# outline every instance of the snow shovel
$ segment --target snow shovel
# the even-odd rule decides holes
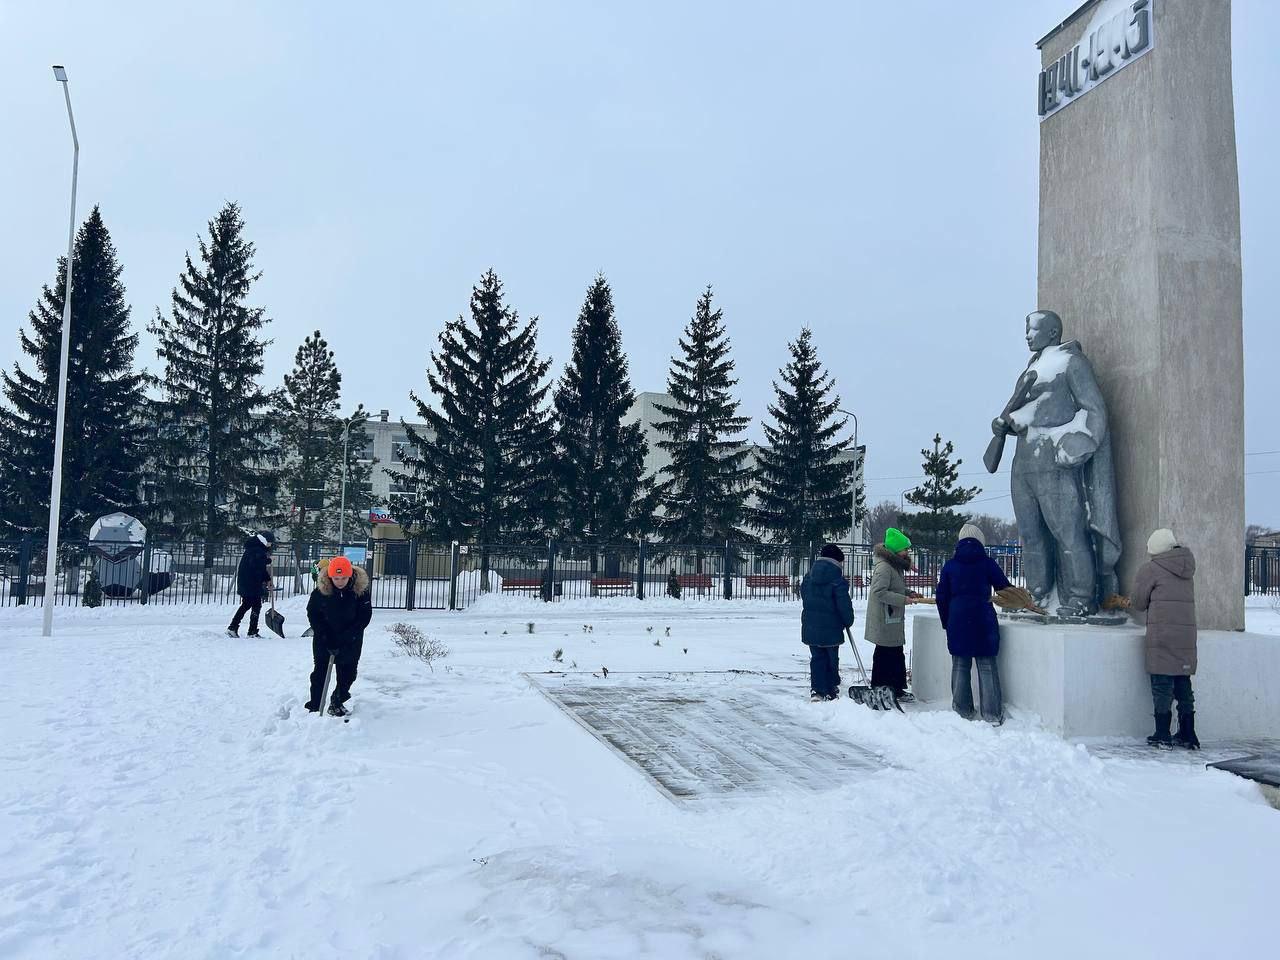
[[[324,717],[326,710],[326,704],[330,683],[334,671],[336,655],[331,650],[320,697],[317,703],[317,711],[318,715]]]
[[[858,703],[869,706],[872,710],[885,710],[893,708],[904,713],[890,687],[872,687],[856,644],[850,630],[846,627],[845,631],[858,664],[864,683],[851,685],[848,691],[849,697]]]
[[[271,609],[265,614],[264,621],[268,628],[274,633],[282,638],[286,637],[283,631],[284,617],[276,609],[274,605],[274,595],[272,592],[271,599]]]

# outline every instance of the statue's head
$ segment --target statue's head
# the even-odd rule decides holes
[[[1051,345],[1059,345],[1062,341],[1063,328],[1061,318],[1053,311],[1035,311],[1026,316],[1026,341],[1031,351],[1037,352]]]

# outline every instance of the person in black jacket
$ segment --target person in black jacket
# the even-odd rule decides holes
[[[339,556],[332,559],[320,573],[307,605],[307,617],[313,632],[313,654],[314,668],[310,677],[310,700],[305,704],[306,710],[315,712],[322,709],[321,699],[330,655],[335,659],[336,683],[328,707],[329,715],[344,716],[347,712],[344,705],[350,698],[350,689],[357,676],[357,668],[362,648],[363,634],[373,615],[368,573],[345,557]]]
[[[803,603],[801,620],[802,642],[810,648],[811,700],[835,700],[839,694],[839,651],[844,639],[844,630],[854,624],[854,615],[848,582],[842,573],[843,553],[836,544],[825,544],[821,550],[819,558],[802,580],[800,590]]]
[[[259,619],[263,599],[274,586],[271,568],[271,549],[276,541],[271,531],[263,531],[245,540],[243,557],[239,561],[237,573],[237,590],[241,603],[227,630],[228,637],[236,637],[245,613],[251,610],[248,637],[261,637],[258,629]]]

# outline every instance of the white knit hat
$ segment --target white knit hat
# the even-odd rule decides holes
[[[986,546],[985,534],[979,527],[971,523],[966,523],[959,532],[958,539],[961,540],[970,538],[978,540],[981,545]]]
[[[1157,556],[1177,547],[1179,543],[1174,533],[1170,529],[1162,528],[1152,533],[1148,540],[1147,545],[1148,555]]]

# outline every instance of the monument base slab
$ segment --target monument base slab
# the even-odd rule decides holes
[[[1005,705],[1037,713],[1047,728],[1068,739],[1105,736],[1144,737],[1154,729],[1150,684],[1145,668],[1144,628],[1052,625],[1002,622],[998,664]],[[1196,700],[1196,729],[1201,740],[1269,737],[1280,731],[1280,637],[1229,631],[1201,631],[1198,640],[1198,670],[1192,682]],[[912,690],[920,700],[949,702],[952,663],[940,621],[923,615],[912,622]],[[976,669],[971,679],[976,703],[978,694]]]

